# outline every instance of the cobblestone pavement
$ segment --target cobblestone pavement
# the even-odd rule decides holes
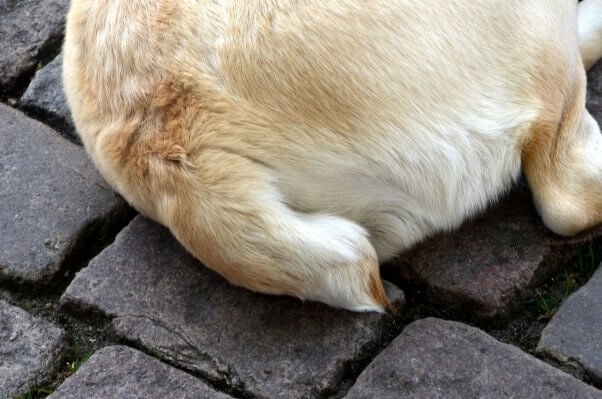
[[[437,236],[384,266],[385,287],[401,315],[355,314],[285,297],[264,296],[233,287],[190,256],[164,228],[140,216],[108,188],[91,165],[77,139],[61,87],[60,44],[68,0],[0,1],[0,276],[0,398],[50,397],[55,398],[348,398],[396,397],[460,398],[479,397],[602,398],[602,270],[596,271],[602,254],[602,228],[571,239],[561,239],[545,230],[533,209],[527,188],[521,183],[499,204],[453,233]],[[589,74],[589,107],[602,122],[602,68],[601,64]]]

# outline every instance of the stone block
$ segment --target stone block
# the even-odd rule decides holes
[[[386,314],[356,314],[315,303],[305,303],[289,297],[261,295],[235,287],[202,265],[184,250],[166,229],[138,216],[130,225],[119,234],[114,244],[107,248],[77,275],[61,299],[62,305],[79,311],[100,313],[111,318],[116,333],[122,338],[169,362],[237,392],[263,398],[295,398],[318,397],[334,393],[347,373],[364,360],[395,328],[396,319]],[[403,292],[388,283],[386,289],[392,301],[401,308],[404,302]]]
[[[65,332],[60,328],[39,318],[32,316],[25,311],[0,300],[0,398],[6,398],[24,394],[32,389],[50,381],[58,368],[65,349]]]
[[[107,399],[111,398],[128,399],[140,398],[149,399],[194,399],[226,399],[231,397],[217,392],[199,380],[182,371],[165,364],[139,351],[123,346],[111,346],[98,351],[73,375],[68,378],[48,399]]]
[[[60,54],[50,63],[41,69],[37,71],[33,79],[20,101],[20,106],[28,112],[34,115],[40,120],[46,123],[71,140],[80,143],[80,137],[75,133],[75,128],[63,89],[62,76],[62,57]]]
[[[53,279],[71,257],[100,245],[114,225],[121,223],[131,212],[127,204],[110,190],[96,171],[83,149],[59,136],[55,131],[15,110],[0,104],[0,279],[33,284],[47,283]]]
[[[5,0],[0,2],[0,92],[2,96],[13,92],[25,84],[24,80],[33,74],[41,61],[57,50],[62,40],[65,20],[69,5],[69,0]]]
[[[346,397],[350,399],[369,398],[389,399],[400,398],[458,399],[471,398],[498,398],[585,399],[602,398],[602,392],[563,372],[523,352],[517,348],[500,342],[478,329],[459,323],[430,318],[412,323],[364,370]]]
[[[541,354],[551,357],[563,363],[574,362],[582,366],[598,384],[602,385],[602,267],[596,272],[589,282],[563,302],[560,308],[552,319],[544,329],[537,350]]]

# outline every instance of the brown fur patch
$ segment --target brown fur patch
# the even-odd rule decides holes
[[[399,310],[395,308],[395,307],[388,298],[379,275],[377,274],[371,274],[369,284],[369,291],[372,298],[377,304],[383,306],[386,310],[393,315],[399,315]]]

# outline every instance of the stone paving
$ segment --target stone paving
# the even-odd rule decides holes
[[[0,398],[15,393],[28,391],[31,386],[40,385],[51,380],[54,374],[59,368],[59,363],[65,351],[65,331],[58,327],[39,318],[33,317],[24,310],[10,305],[4,301],[0,301]]]
[[[49,397],[53,399],[100,399],[117,398],[122,399],[137,398],[188,399],[186,398],[228,399],[227,395],[217,392],[201,381],[181,371],[167,365],[139,351],[123,346],[109,346],[98,351],[79,369],[78,373],[61,385],[57,391]]]
[[[334,393],[346,367],[351,367],[371,353],[392,327],[393,317],[383,314],[361,315],[338,311],[319,304],[304,304],[292,298],[263,296],[233,286],[195,261],[171,236],[168,230],[138,216],[131,224],[118,235],[114,243],[100,254],[78,274],[61,298],[61,305],[70,309],[99,312],[112,319],[112,326],[118,336],[182,368],[203,376],[217,384],[229,386],[233,390],[250,393],[259,397],[276,398],[323,396]],[[405,298],[398,288],[388,284],[387,289],[389,296],[401,311]]]
[[[28,77],[34,73],[38,65],[46,59],[59,48],[63,32],[65,19],[64,17],[68,9],[69,0],[2,0],[0,4],[0,97],[5,97],[17,91],[27,83]]]
[[[0,184],[0,299],[0,340],[0,398],[40,397],[63,398],[238,398],[481,397],[602,398],[602,270],[598,270],[584,286],[568,297],[544,328],[537,348],[525,348],[518,342],[503,343],[488,334],[494,324],[497,331],[527,313],[527,304],[551,282],[563,280],[578,248],[593,242],[596,263],[601,259],[602,228],[572,239],[557,238],[543,227],[532,206],[528,191],[522,184],[489,211],[467,223],[458,231],[434,237],[386,266],[386,290],[401,314],[354,314],[290,298],[259,295],[232,286],[191,257],[164,228],[138,215],[108,188],[93,168],[78,142],[61,87],[60,43],[68,0],[10,1],[0,1]],[[595,117],[602,122],[602,64],[589,73],[589,105]],[[74,374],[81,353],[95,352]],[[79,324],[99,333],[85,338]],[[449,320],[428,316],[445,314]],[[546,323],[536,318],[526,323]]]
[[[552,357],[561,362],[573,361],[583,366],[598,384],[602,386],[602,268],[600,268],[586,285],[565,301],[563,305],[543,331],[541,340],[537,348],[540,353]]]
[[[80,143],[80,139],[75,132],[74,122],[72,121],[70,113],[62,86],[62,56],[58,55],[53,61],[37,71],[31,83],[21,98],[20,103],[21,108],[43,120],[50,126],[55,128],[57,131],[76,143]]]
[[[350,399],[363,398],[388,398],[413,397],[451,399],[492,397],[501,398],[602,398],[602,392],[557,369],[550,366],[510,345],[501,343],[478,329],[461,323],[430,318],[413,322],[365,369],[346,397]]]
[[[0,205],[0,249],[0,279],[9,279],[14,281],[39,284],[51,281],[60,270],[65,261],[91,246],[91,239],[100,236],[101,230],[106,229],[127,213],[127,204],[110,191],[92,166],[82,149],[57,135],[55,131],[40,123],[24,116],[21,112],[0,104]]]

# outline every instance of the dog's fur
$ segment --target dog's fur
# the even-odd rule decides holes
[[[68,18],[64,56],[64,84],[76,124],[87,151],[106,180],[141,213],[165,225],[192,254],[233,283],[259,292],[291,295],[357,311],[380,311],[389,306],[379,275],[379,263],[435,232],[454,228],[505,192],[523,168],[544,223],[557,234],[572,235],[602,222],[602,143],[599,126],[585,109],[586,81],[584,64],[589,68],[602,54],[602,0],[569,1],[565,0],[442,0],[420,1],[390,0],[73,0]]]

